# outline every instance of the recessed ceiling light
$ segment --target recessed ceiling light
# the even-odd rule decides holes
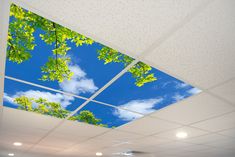
[[[8,156],[14,156],[14,153],[9,153]]]
[[[22,143],[20,142],[14,142],[13,145],[16,146],[22,146]]]
[[[183,139],[188,137],[188,134],[185,132],[178,132],[177,134],[176,132],[176,137],[180,139]]]
[[[96,156],[102,156],[103,155],[102,152],[96,152]]]

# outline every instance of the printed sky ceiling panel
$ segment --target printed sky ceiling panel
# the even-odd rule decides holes
[[[91,122],[87,121],[87,122],[91,124],[98,124],[98,126],[101,126],[110,128],[114,128],[122,125],[134,120],[142,117],[143,115],[132,112],[118,108],[107,106],[93,102],[90,102],[84,107],[76,114],[74,116],[78,115],[82,116],[82,113],[88,111],[93,112],[96,117],[96,119],[91,119],[90,117]],[[84,119],[83,120],[79,120],[77,121],[83,122],[85,121]],[[123,115],[127,115],[128,117],[123,116]]]
[[[4,94],[4,106],[38,113],[57,117],[58,118],[66,118],[69,114],[80,106],[85,100],[80,99],[51,91],[36,87],[26,84],[14,81],[7,79],[5,79]]]
[[[156,76],[157,76],[157,80],[146,84],[140,87],[136,86],[134,81],[130,73],[126,73],[119,79],[115,82],[99,95],[95,98],[97,101],[101,101],[130,110],[136,112],[143,114],[148,114],[155,111],[177,102],[200,92],[200,90],[173,77],[168,75],[165,73],[154,68],[152,68],[150,72]]]
[[[5,75],[6,73],[4,96],[4,106],[31,111],[60,118],[66,118],[73,110],[78,112],[68,119],[110,128],[114,128],[127,123],[143,116],[191,96],[200,92],[200,90],[146,64],[142,62],[133,63],[134,59],[113,49],[96,42],[91,39],[24,9],[13,4],[12,3],[11,8],[8,36],[8,42],[6,68]],[[85,106],[78,110],[78,107],[116,76],[124,69],[126,72],[93,100],[89,100]],[[39,86],[41,85],[59,91],[58,93],[30,85],[21,82],[17,82],[16,79],[30,82]],[[68,93],[76,95],[75,97],[68,96],[60,93],[62,92]],[[130,63],[134,65],[130,69],[125,69]],[[81,96],[83,99],[74,98]]]

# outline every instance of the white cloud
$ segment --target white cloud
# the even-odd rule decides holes
[[[135,113],[120,109],[116,109],[113,113],[115,115],[119,118],[125,121],[131,121],[138,118],[142,117],[144,115],[142,115]]]
[[[4,95],[4,99],[9,102],[13,104],[15,104],[13,100],[17,97],[24,96],[31,98],[36,98],[34,99],[42,98],[46,99],[50,102],[53,102],[60,103],[63,108],[64,106],[64,108],[71,104],[71,102],[75,99],[72,97],[68,96],[58,93],[54,94],[49,92],[44,92],[36,90],[27,90],[29,91],[24,91],[16,92],[16,94],[9,96],[6,92]]]
[[[193,87],[195,88],[192,88],[184,92],[186,93],[182,94],[177,93],[171,97],[177,102],[180,101],[184,99],[188,96],[194,95],[199,93],[202,91],[200,89]]]
[[[155,99],[149,99],[137,100],[133,100],[125,104],[121,105],[120,106],[120,107],[133,111],[144,114],[146,114],[156,111],[153,109],[155,105],[163,101],[163,98],[157,98]],[[118,116],[121,120],[129,121],[140,117],[143,116],[132,112],[125,111],[127,110],[116,109],[114,113],[114,115]]]
[[[16,106],[18,105],[14,102],[14,98],[13,98],[6,93],[4,92],[3,100],[12,104]]]
[[[186,97],[183,95],[178,94],[180,93],[176,93],[172,98],[177,102],[184,99]]]
[[[185,88],[191,86],[189,84],[185,83],[181,82],[183,83],[179,82],[181,83],[177,82],[176,83],[175,89],[176,87],[176,89],[180,89]]]
[[[189,89],[187,92],[192,95],[194,95],[200,93],[202,91],[199,89],[194,87],[194,88]]]
[[[62,89],[64,91],[76,94],[85,93],[94,93],[98,88],[95,84],[93,80],[94,79],[91,79],[87,78],[85,71],[84,71],[77,65],[70,65],[69,68],[74,74],[70,80],[66,80],[61,83],[59,83],[59,85]]]

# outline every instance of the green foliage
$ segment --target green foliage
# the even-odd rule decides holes
[[[68,119],[70,120],[74,120],[72,121],[76,120],[87,123],[99,126],[108,127],[107,125],[99,123],[101,122],[101,119],[97,119],[93,113],[87,110],[83,110],[85,111],[82,111],[77,115],[70,118]]]
[[[70,112],[62,108],[62,105],[61,107],[60,103],[53,102],[49,102],[45,99],[41,98],[37,99],[25,97],[26,96],[23,96],[15,98],[14,102],[18,104],[20,106],[17,108],[24,110],[39,113],[43,114],[48,115],[59,118],[66,118]]]
[[[15,98],[13,101],[19,105],[18,107],[19,109],[29,111],[51,116],[59,118],[67,118],[68,116],[71,112],[63,108],[60,103],[53,102],[49,102],[48,100],[41,98],[36,99],[32,98],[30,98],[23,96],[22,96]],[[103,124],[101,124],[102,119],[97,119],[93,113],[87,110],[83,110],[85,111],[82,111],[78,114],[69,118],[69,120],[75,121],[79,121],[95,125],[104,127],[108,127],[107,125]]]
[[[69,67],[67,65],[70,60],[71,59],[67,57],[63,58],[53,58],[49,57],[49,61],[41,68],[42,73],[45,73],[42,77],[41,79],[45,81],[46,80],[53,80],[51,81],[58,80],[59,82],[63,82],[64,78],[65,79],[69,80],[73,74],[69,69]]]
[[[33,104],[32,99],[28,98],[24,96],[20,96],[22,97],[15,98],[14,102],[20,105],[18,108],[24,110],[29,111],[33,111],[32,102]]]
[[[70,50],[72,48],[68,46],[67,42],[69,41],[73,43],[77,46],[87,45],[91,45],[95,42],[93,40],[73,31],[66,28],[51,21],[37,15],[29,11],[27,11],[13,4],[10,10],[11,22],[9,26],[8,37],[8,42],[7,57],[10,61],[15,62],[19,64],[31,58],[32,56],[31,51],[36,47],[34,33],[37,28],[44,32],[39,35],[42,41],[49,45],[52,45],[54,48],[47,62],[41,67],[42,75],[41,80],[46,81],[57,81],[62,82],[65,80],[69,80],[73,75],[69,68],[70,60],[67,54]],[[113,63],[122,63],[125,67],[129,65],[133,60],[132,58],[126,55],[122,54],[115,50],[105,46],[104,46],[99,50],[97,51],[99,60],[103,60],[104,64]],[[155,81],[156,79],[153,73],[151,73],[151,67],[141,62],[139,62],[130,69],[129,71],[136,80],[135,84],[139,87],[143,86],[146,83]]]
[[[136,86],[140,87],[144,85],[146,83],[152,82],[158,79],[152,74],[154,73],[150,73],[152,69],[151,66],[148,65],[142,62],[138,62],[138,63],[129,69],[129,71],[132,75],[133,78],[135,78],[136,82],[135,81]],[[129,65],[133,60],[132,58],[117,51],[111,48],[104,46],[103,45],[102,49],[97,51],[98,53],[98,59],[104,61],[104,64],[107,64],[112,62],[119,63],[123,63],[123,64],[125,67]]]
[[[151,66],[148,65],[142,62],[138,62],[138,63],[134,65],[134,66],[129,69],[129,71],[136,80],[135,85],[136,83],[136,86],[140,87],[144,85],[146,83],[152,82],[158,79],[153,75],[155,74],[151,73],[150,74],[151,68],[152,70]]]
[[[48,57],[48,61],[42,68],[43,74],[41,80],[45,81],[48,80],[54,81],[56,80],[60,82],[64,81],[66,79],[70,79],[73,75],[68,66],[70,62],[70,58],[66,56],[68,52],[71,48],[68,46],[67,41],[73,42],[76,46],[81,46],[84,44],[89,45],[93,44],[94,41],[80,34],[75,32],[44,18],[37,15],[29,11],[27,11],[13,4],[10,10],[11,22],[9,27],[8,36],[8,45],[7,58],[11,61],[15,62],[19,64],[31,58],[31,51],[35,49],[33,48],[37,45],[33,42],[35,42],[34,33],[36,29],[40,29],[44,32],[38,36],[47,44],[54,45],[54,49],[52,51],[52,57]]]
[[[28,21],[24,20],[24,17],[29,15],[32,13],[27,13],[22,10],[24,9],[12,5],[10,13],[10,17],[11,16],[15,17],[14,21],[13,21],[9,24],[8,39],[8,46],[7,57],[10,61],[15,62],[19,64],[26,60],[27,60],[32,57],[31,56],[30,51],[33,50],[36,45],[34,42],[35,41],[34,34],[35,29],[30,24]]]

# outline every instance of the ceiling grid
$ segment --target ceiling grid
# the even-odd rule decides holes
[[[216,146],[209,142],[211,139],[210,135],[213,134],[222,138],[217,141],[225,140],[235,133],[232,131],[225,133],[227,131],[235,128],[235,122],[233,118],[235,113],[235,109],[234,98],[230,96],[225,97],[220,95],[221,94],[235,92],[231,89],[227,90],[228,88],[223,89],[223,86],[228,84],[230,88],[235,85],[228,83],[235,82],[235,77],[230,78],[209,87],[205,87],[188,78],[176,73],[162,64],[158,64],[154,62],[154,58],[149,59],[153,54],[160,55],[159,50],[161,50],[161,46],[168,42],[176,33],[194,20],[203,11],[213,4],[217,4],[219,0],[208,0],[195,7],[191,12],[177,24],[176,24],[158,39],[154,41],[152,45],[148,46],[142,53],[134,54],[127,54],[136,58],[130,65],[123,70],[105,85],[89,98],[79,96],[29,82],[15,78],[5,76],[6,79],[9,79],[41,88],[71,96],[77,97],[85,100],[86,101],[67,117],[67,119],[89,103],[90,102],[95,102],[102,105],[120,108],[113,105],[95,100],[93,99],[97,96],[125,73],[128,69],[139,61],[142,61],[154,67],[164,71],[201,89],[203,89],[201,93],[190,98],[184,100],[172,106],[160,110],[149,115],[145,115],[141,118],[129,124],[119,127],[119,128],[103,130],[99,133],[72,145],[70,149],[73,151],[82,143],[91,141],[114,132],[123,132],[136,135],[140,138],[159,137],[164,139],[168,139],[162,135],[169,132],[169,135],[174,136],[174,134],[177,129],[184,128],[192,129],[192,134],[195,134],[195,137],[191,137],[184,141],[180,141],[172,139],[159,147],[163,151],[155,151],[156,155],[162,153],[162,156],[167,157],[169,156],[180,157],[184,154],[190,153],[192,157],[204,152],[201,156],[210,157],[209,155],[216,149],[220,148],[222,153],[217,155],[226,154],[231,148],[226,145],[223,147]],[[190,123],[185,120],[170,118],[165,116],[174,113],[181,113],[172,109],[184,108],[184,104],[191,103],[197,101],[200,103],[206,103],[208,99],[212,99],[206,105],[209,107],[214,105],[216,106],[215,111],[211,112],[208,111],[208,115],[204,114],[202,119],[198,119]],[[0,68],[1,76],[4,76],[6,40],[8,24],[8,18],[9,6],[8,2],[4,1],[4,7],[1,11],[4,18],[2,26],[7,28],[1,28],[1,35],[6,37],[0,39],[1,51],[4,50],[0,57],[2,66]],[[27,2],[23,0],[17,1],[18,0],[13,0],[13,2],[26,8],[49,18],[77,31],[77,25],[68,24],[57,17],[53,17],[42,10],[30,5],[34,2]],[[60,120],[57,124],[43,134],[39,140],[34,143],[21,153],[27,157],[35,147],[39,146],[43,140],[52,135],[61,127],[69,122],[66,120]],[[82,31],[84,34],[121,51],[125,53],[129,52],[130,49],[122,48],[111,41],[103,41],[100,37],[88,34],[86,31]],[[147,130],[150,132],[146,132],[142,129],[144,123],[148,129],[148,125],[151,120],[158,121],[162,128],[153,128],[153,132],[151,134],[151,127]],[[181,144],[193,144],[186,146],[188,149],[176,152],[177,148],[175,142],[179,142]],[[0,94],[3,95],[3,85],[4,77],[0,77]],[[69,150],[65,148],[60,151],[56,151],[58,156]],[[111,147],[107,145],[99,149],[105,150]],[[192,143],[190,140],[197,140],[198,139],[199,143]],[[164,147],[169,148],[169,152],[165,151]],[[202,105],[199,105],[198,111],[200,111]],[[84,155],[89,154],[89,152],[84,152]],[[196,134],[201,132],[205,132],[203,134]],[[122,108],[121,109],[129,111],[128,109]],[[235,144],[232,140],[230,144]],[[182,116],[187,115],[184,112]],[[138,124],[141,120],[143,123]],[[140,147],[134,146],[135,149]],[[231,150],[232,155],[235,153]],[[210,150],[206,148],[210,146]],[[220,124],[215,124],[216,121]],[[201,148],[196,149],[197,146]],[[162,58],[163,61],[166,58]],[[0,128],[2,123],[1,121]]]

